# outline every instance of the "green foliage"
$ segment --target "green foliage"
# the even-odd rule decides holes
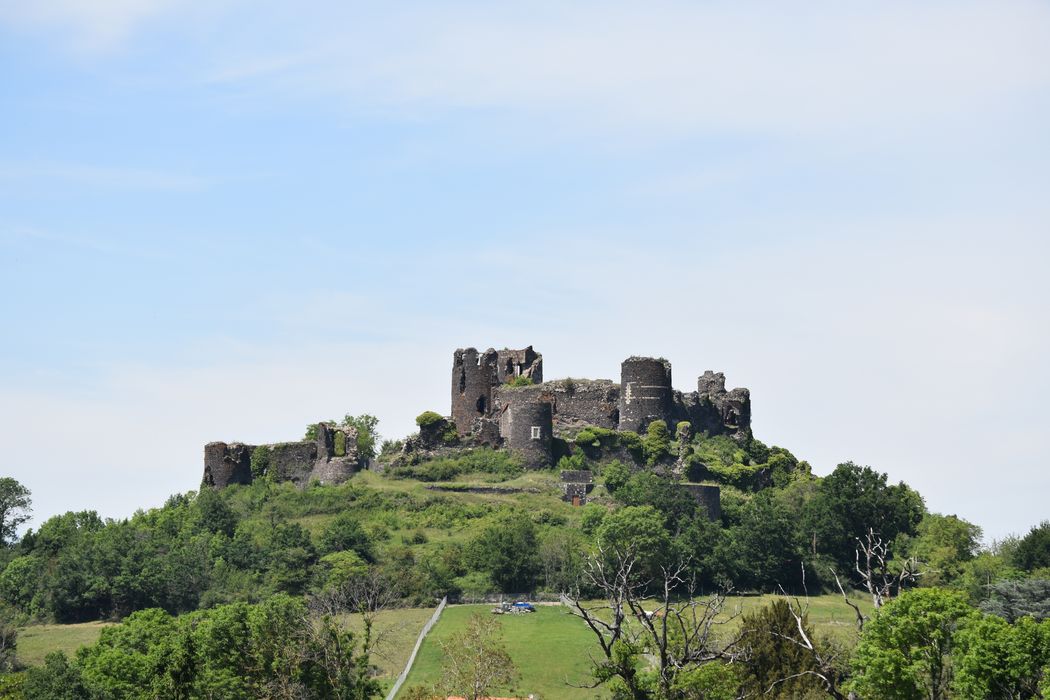
[[[956,648],[953,658],[955,697],[966,700],[984,700],[988,698],[1044,698],[1039,686],[1050,669],[1050,621],[1038,623],[1029,617],[1023,617],[1012,625],[996,616],[975,616],[965,621],[955,638]]]
[[[221,533],[229,537],[233,536],[237,522],[237,515],[222,496],[213,488],[203,488],[198,494],[195,503],[199,516],[199,525],[204,531],[212,533]]]
[[[581,516],[581,527],[584,532],[589,535],[595,534],[608,512],[608,509],[600,504],[591,502],[586,504],[582,509]]]
[[[333,452],[335,457],[345,457],[347,453],[346,444],[346,434],[341,430],[335,430],[333,437]]]
[[[1029,572],[1041,568],[1050,568],[1050,519],[1033,528],[1019,542],[1013,556],[1013,562],[1016,567]]]
[[[581,452],[569,455],[563,456],[557,461],[556,469],[560,471],[576,471],[589,469],[590,465],[585,456]]]
[[[433,411],[425,411],[415,418],[416,425],[420,428],[426,428],[445,421],[445,418],[441,415]]]
[[[7,546],[13,541],[19,527],[29,520],[31,511],[31,495],[29,490],[15,479],[3,476],[0,480],[0,546]]]
[[[361,414],[357,416],[347,414],[340,425],[357,428],[357,439],[356,443],[358,456],[362,459],[372,459],[376,457],[379,436],[376,430],[378,419],[370,414]]]
[[[736,700],[739,696],[740,683],[743,672],[741,666],[714,661],[686,668],[676,674],[672,690],[680,700]]]
[[[368,698],[378,696],[379,685],[369,677],[368,658],[352,634],[329,617],[309,615],[303,602],[286,596],[276,596],[259,605],[234,604],[175,618],[160,610],[143,610],[128,617],[122,625],[106,628],[96,644],[80,650],[73,664],[60,655],[49,656],[44,667],[28,672],[25,687],[26,699],[79,698],[129,700],[145,697],[168,698],[224,698],[242,700],[272,696],[276,688],[283,688],[280,697]]]
[[[66,656],[60,652],[53,652],[46,657],[44,667],[29,669],[26,673],[22,688],[22,693],[25,700],[86,700],[90,697],[81,677],[79,669],[70,664]]]
[[[347,551],[353,551],[366,561],[374,561],[375,555],[373,544],[357,518],[349,513],[343,513],[336,517],[325,529],[322,533],[319,542],[319,551],[323,554]]]
[[[255,448],[252,452],[250,462],[253,479],[259,479],[264,477],[268,474],[270,466],[272,452],[269,446],[263,445]],[[316,426],[312,426],[316,430]]]
[[[610,557],[615,558],[626,553],[631,553],[637,558],[640,577],[655,576],[660,565],[668,559],[671,553],[671,538],[664,526],[665,517],[653,507],[647,506],[628,506],[607,514],[598,528],[596,539]]]
[[[1003,618],[1008,622],[1013,622],[1027,616],[1039,620],[1050,619],[1050,580],[1033,578],[1018,580],[1002,580],[987,586],[987,597],[981,602],[980,607],[983,611]]]
[[[670,454],[670,434],[666,421],[656,420],[650,423],[647,429],[646,435],[642,440],[643,454],[648,465],[652,466],[666,459]]]
[[[924,512],[924,504],[920,495],[904,484],[888,485],[886,474],[848,462],[839,465],[833,472],[822,480],[815,496],[805,504],[801,517],[803,531],[811,541],[815,541],[817,550],[832,557],[843,571],[852,571],[855,564],[855,543],[871,528],[885,540],[891,542],[900,535],[914,535]]]
[[[737,586],[745,590],[780,587],[797,590],[801,587],[802,559],[801,546],[792,514],[776,496],[774,492],[768,490],[757,494],[744,505],[738,524],[730,529],[727,540],[728,554],[725,558],[732,563],[728,574]]]
[[[907,591],[883,607],[875,617],[867,623],[852,660],[854,675],[852,686],[861,696],[889,700],[910,700],[914,698],[946,699],[951,682],[951,658],[956,630],[970,618],[980,613],[967,604],[961,593],[939,589],[930,588]]]
[[[445,457],[393,469],[390,474],[397,478],[412,478],[429,482],[450,480],[460,475],[474,473],[486,473],[493,474],[506,478],[512,478],[521,474],[524,470],[519,459],[510,452],[485,448],[480,448],[467,451],[456,457]]]
[[[814,673],[819,670],[813,654],[802,646],[803,640],[789,603],[784,599],[776,599],[771,604],[743,616],[740,633],[741,645],[750,651],[745,667],[741,689],[746,696],[757,696],[790,700],[821,692],[821,686]],[[803,612],[801,624],[807,638],[813,640],[815,636],[809,624],[808,617]]]
[[[466,550],[467,562],[472,568],[485,572],[500,590],[507,593],[521,593],[533,590],[539,574],[540,566],[536,527],[528,516],[522,513],[512,512],[504,514],[478,534],[468,545]]]
[[[965,564],[976,557],[982,533],[981,528],[954,515],[947,516],[931,513],[927,513],[917,527],[917,535],[913,538],[902,537],[901,547],[906,549],[907,553],[921,562],[926,572],[920,581],[920,585],[937,586],[945,586],[957,580],[962,576]]]
[[[602,469],[602,474],[605,486],[608,491],[613,494],[629,480],[631,476],[631,469],[621,462],[617,460],[605,465]]]
[[[514,387],[525,387],[534,385],[534,381],[531,377],[523,375],[518,375],[509,379],[506,383],[507,386]]]

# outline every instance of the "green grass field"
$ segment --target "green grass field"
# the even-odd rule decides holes
[[[515,688],[499,689],[505,694],[534,694],[541,700],[606,697],[601,690],[588,690],[572,687],[569,683],[580,685],[587,683],[590,666],[590,655],[601,654],[592,632],[580,620],[569,615],[563,606],[541,605],[535,614],[517,616],[507,615],[499,618],[503,625],[503,639],[508,652],[518,668],[521,678]],[[493,605],[458,605],[448,607],[422,647],[404,688],[419,684],[433,684],[441,679],[442,654],[439,642],[462,630],[471,614],[478,612],[488,615]],[[808,606],[809,622],[818,636],[826,636],[848,646],[855,644],[857,636],[854,612],[837,595],[822,595],[803,600]],[[773,601],[777,595],[735,596],[728,599],[722,617],[728,621],[726,632],[730,632],[739,622],[739,615],[754,611]],[[858,597],[854,602],[870,614],[871,605]]]
[[[34,625],[19,630],[17,641],[17,656],[20,663],[27,666],[42,665],[45,655],[54,651],[62,651],[71,656],[80,647],[94,644],[98,639],[103,628],[113,623],[95,622],[60,625]]]
[[[378,643],[375,653],[371,656],[371,661],[378,669],[380,674],[378,679],[387,691],[406,664],[419,634],[423,627],[434,612],[434,608],[400,608],[381,612],[376,621],[373,633]],[[348,615],[346,619],[348,627],[358,633],[362,627],[360,615]]]
[[[605,697],[600,691],[572,688],[566,681],[581,684],[587,682],[589,675],[588,653],[597,649],[592,634],[580,620],[569,615],[564,607],[557,605],[541,605],[534,614],[500,616],[505,646],[518,668],[521,677],[517,687],[500,689],[500,693],[510,695],[512,690],[523,697],[531,693],[544,700]],[[442,673],[442,654],[439,643],[464,628],[470,616],[475,613],[489,615],[492,605],[457,605],[447,607],[440,620],[425,640],[404,688],[419,684],[431,684],[440,681]]]

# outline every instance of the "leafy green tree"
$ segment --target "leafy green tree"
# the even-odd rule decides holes
[[[1041,698],[1040,684],[1050,669],[1050,621],[1039,623],[1026,616],[1011,625],[1000,617],[983,615],[968,619],[956,635],[956,649],[952,659],[955,672],[953,687],[958,698],[969,700],[984,700],[990,698]]]
[[[210,488],[204,488],[197,494],[196,505],[199,515],[199,520],[201,528],[208,532],[215,533],[222,533],[228,536],[232,537],[235,531],[238,519],[236,514],[223,497],[217,490]]]
[[[962,593],[934,588],[908,590],[888,603],[867,623],[852,660],[854,675],[852,686],[862,697],[884,700],[911,700],[915,699],[942,700],[948,697],[952,679],[951,657],[958,627],[979,612],[967,604]]]
[[[602,475],[606,489],[613,495],[622,486],[627,482],[631,475],[631,469],[618,460],[614,460],[602,468]]]
[[[357,449],[359,457],[363,459],[372,459],[376,457],[379,435],[376,430],[378,419],[370,414],[361,414],[357,416],[347,414],[342,421],[342,425],[357,428]]]
[[[864,538],[870,528],[886,542],[892,542],[899,534],[914,535],[924,512],[924,504],[919,494],[902,483],[891,485],[887,483],[887,474],[848,462],[839,465],[833,472],[822,480],[817,493],[806,505],[802,513],[802,526],[805,537],[815,543],[816,550],[832,557],[843,571],[853,571],[857,540]]]
[[[3,476],[0,480],[0,546],[7,546],[14,541],[18,528],[30,519],[31,507],[31,493],[27,488],[15,479]]]
[[[45,658],[43,667],[33,668],[27,670],[22,690],[25,700],[89,700],[90,696],[83,682],[79,669],[72,665],[62,652],[51,652]]]
[[[791,590],[801,588],[801,548],[796,522],[792,515],[777,498],[771,489],[756,494],[744,507],[739,524],[731,528],[726,539],[731,554],[726,558],[736,563],[730,573],[733,580],[741,587],[752,589],[775,590],[779,585]]]
[[[517,511],[502,515],[473,539],[467,547],[467,559],[471,566],[487,573],[500,590],[509,593],[520,593],[532,590],[540,572],[540,564],[536,528],[528,516]]]
[[[924,572],[919,585],[943,586],[958,580],[962,575],[966,564],[976,556],[982,534],[981,528],[954,515],[943,515],[932,513],[927,513],[917,527],[917,535],[907,543],[908,554],[923,563]]]
[[[1018,568],[1029,572],[1039,568],[1050,568],[1050,519],[1032,528],[1019,542],[1013,556],[1015,564]]]
[[[661,564],[667,561],[671,554],[671,538],[664,526],[664,516],[651,506],[628,506],[607,514],[598,530],[596,539],[610,561],[623,558],[629,551],[637,563],[637,573],[641,579],[656,577]]]

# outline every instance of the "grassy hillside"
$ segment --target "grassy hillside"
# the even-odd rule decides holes
[[[45,656],[54,651],[61,651],[72,656],[79,647],[95,644],[103,628],[113,623],[89,622],[89,623],[58,625],[34,625],[19,630],[17,642],[17,657],[20,664],[28,666],[36,666],[42,664]]]

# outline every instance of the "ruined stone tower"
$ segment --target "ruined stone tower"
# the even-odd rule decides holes
[[[527,468],[546,468],[552,465],[553,416],[551,403],[541,399],[537,400],[517,402],[509,406],[500,417],[500,432],[507,448],[519,455]]]
[[[534,383],[542,383],[542,356],[529,347],[521,350],[506,349],[498,351],[491,348],[480,354],[475,348],[458,349],[454,352],[451,390],[452,408],[452,419],[460,436],[469,434],[472,430],[476,419],[490,417],[493,412],[492,392],[494,388],[519,376],[529,377]]]
[[[619,430],[626,431],[643,432],[651,421],[658,420],[669,421],[672,415],[673,399],[670,363],[663,359],[633,356],[624,361],[621,366],[621,378],[619,402]]]

